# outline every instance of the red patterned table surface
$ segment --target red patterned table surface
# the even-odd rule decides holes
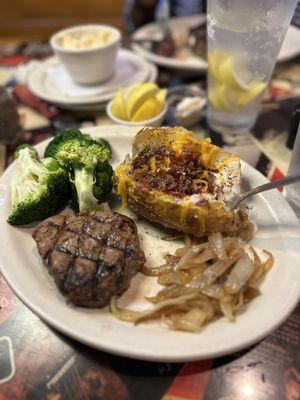
[[[50,328],[19,301],[1,276],[0,281],[0,400],[23,399],[71,400],[76,399],[103,399],[121,400],[125,399],[202,400],[240,400],[247,399],[264,400],[275,399],[298,400],[300,391],[299,351],[300,331],[300,305],[284,324],[271,335],[259,343],[239,353],[213,360],[208,360],[183,364],[154,363],[138,361],[110,355],[87,347],[69,339]]]

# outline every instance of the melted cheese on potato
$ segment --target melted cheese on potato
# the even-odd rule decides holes
[[[189,143],[193,143],[194,146],[199,147],[199,155],[205,168],[214,168],[218,172],[214,172],[217,189],[216,193],[204,192],[190,196],[178,197],[167,193],[157,192],[157,196],[167,203],[175,203],[180,204],[180,220],[183,225],[188,219],[189,211],[192,206],[197,206],[197,209],[202,211],[197,214],[202,228],[205,229],[205,224],[208,217],[208,207],[202,205],[202,201],[226,203],[230,196],[230,193],[237,193],[240,188],[241,173],[240,170],[240,158],[224,151],[211,143],[210,139],[198,139],[193,132],[187,131],[181,128],[174,128],[170,134],[170,128],[160,128],[156,129],[148,128],[144,129],[151,129],[151,136],[144,135],[145,130],[140,131],[134,144],[134,150],[135,154],[147,147],[151,147],[158,144],[172,149],[175,153],[180,154],[184,146]],[[117,180],[117,193],[122,197],[122,208],[127,206],[128,193],[131,197],[133,193],[131,189],[135,182],[131,175],[132,169],[132,164],[127,162],[121,165],[116,169],[115,173]],[[154,156],[150,161],[150,169],[156,173],[157,167]],[[148,190],[155,195],[155,190]],[[141,137],[145,140],[138,141]],[[166,163],[171,161],[166,159]]]

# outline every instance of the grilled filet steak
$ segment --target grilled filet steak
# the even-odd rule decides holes
[[[128,288],[131,279],[145,262],[145,256],[140,247],[135,223],[129,218],[116,212],[85,211],[73,216],[58,215],[49,218],[39,224],[33,233],[33,237],[37,243],[38,251],[49,272],[53,277],[57,286],[66,299],[73,304],[90,307],[101,307],[107,304],[113,295],[122,293]]]

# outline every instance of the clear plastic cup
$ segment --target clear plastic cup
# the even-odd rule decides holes
[[[208,95],[209,101],[207,119],[210,127],[223,134],[237,134],[249,130],[254,124],[261,105],[262,96],[269,80],[276,62],[278,54],[298,0],[208,0],[208,20],[207,24],[208,38]]]

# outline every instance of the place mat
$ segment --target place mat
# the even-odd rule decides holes
[[[156,363],[132,360],[107,354],[90,348],[69,339],[50,328],[31,312],[25,305],[20,302],[0,275],[0,351],[1,357],[0,380],[0,400],[19,399],[73,400],[78,399],[130,400],[245,400],[249,399],[262,400],[276,399],[298,400],[300,391],[299,379],[300,375],[299,367],[300,359],[300,305],[284,324],[266,339],[251,347],[235,354],[213,360],[207,360],[183,364]]]

